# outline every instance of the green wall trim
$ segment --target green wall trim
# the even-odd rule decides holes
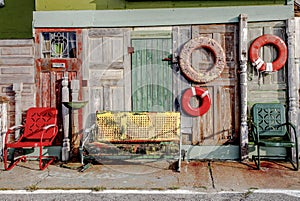
[[[123,9],[138,9],[161,8],[175,8],[198,7],[210,7],[243,6],[266,5],[284,5],[292,0],[285,1],[287,0],[213,0],[215,1],[207,0],[35,0],[36,4],[36,11],[73,10],[100,10]]]
[[[40,27],[123,27],[146,26],[162,26],[175,25],[198,24],[229,23],[237,23],[239,15],[243,13],[248,15],[248,22],[263,21],[267,21],[286,20],[294,16],[293,5],[286,5],[284,6],[267,6],[225,7],[203,8],[189,8],[167,9],[146,9],[124,10],[103,10],[81,11],[37,11],[33,13],[33,27],[37,28]]]
[[[96,5],[95,1],[87,0],[35,0],[35,4],[36,10],[42,11],[61,10],[96,10]]]

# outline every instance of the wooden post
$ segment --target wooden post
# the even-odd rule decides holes
[[[300,54],[296,51],[295,52],[295,47],[296,47],[299,41],[299,37],[298,36],[298,41],[295,40],[295,18],[292,18],[287,21],[287,26],[286,30],[287,34],[288,52],[288,73],[287,77],[288,83],[288,103],[289,101],[288,114],[289,122],[293,123],[296,127],[296,130],[299,131],[298,123],[299,103],[299,91],[298,93],[299,87],[299,55],[295,59],[296,54]]]
[[[78,157],[80,144],[79,129],[78,114],[78,110],[74,109],[71,111],[73,112],[72,117],[72,136],[71,140],[72,148],[71,155],[74,160]],[[71,88],[72,102],[78,102],[80,84],[79,80],[71,80]]]
[[[63,123],[64,135],[62,151],[62,161],[68,161],[69,159],[70,146],[69,131],[70,124],[69,119],[70,118],[69,113],[69,108],[67,107],[63,104],[62,107]],[[68,72],[65,72],[62,82],[62,102],[69,102],[69,97],[68,78]]]
[[[240,136],[240,158],[243,160],[247,158],[248,158],[248,135],[247,114],[247,57],[248,59],[247,52],[247,42],[248,38],[247,33],[248,33],[247,26],[247,15],[243,14],[242,13],[239,17],[239,53],[240,75],[240,89],[241,97],[240,95],[241,100],[240,109],[241,113]]]
[[[13,86],[13,91],[15,91],[15,125],[19,125],[22,124],[22,95],[21,95],[23,88],[23,83],[14,83]],[[20,131],[18,129],[15,133],[15,139],[18,139],[20,135]]]
[[[5,134],[7,130],[7,107],[8,99],[4,97],[0,97],[0,157],[2,160],[4,144],[4,140]]]

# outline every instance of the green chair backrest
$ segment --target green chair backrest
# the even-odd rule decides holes
[[[285,112],[285,108],[282,104],[278,103],[258,103],[254,104],[252,112],[253,112],[253,121],[256,126],[257,126],[257,130],[260,136],[271,137],[277,137],[284,136],[286,133],[286,127],[284,126],[278,127],[278,125],[282,125],[282,124],[286,123]]]

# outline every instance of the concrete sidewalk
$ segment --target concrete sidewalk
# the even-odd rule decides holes
[[[66,164],[58,163],[51,165],[44,171],[39,170],[37,161],[28,161],[25,163],[21,163],[10,171],[3,171],[3,163],[0,163],[1,167],[0,176],[0,190],[10,190],[21,189],[26,190],[49,189],[62,189],[66,190],[73,189],[90,189],[95,191],[112,189],[123,190],[173,190],[177,189],[207,192],[234,191],[243,191],[259,189],[273,189],[300,190],[300,176],[299,172],[291,170],[289,163],[262,162],[262,170],[256,170],[253,162],[215,161],[198,161],[182,162],[180,173],[175,171],[173,162],[163,160],[161,161],[139,161],[129,162],[103,161],[102,164],[96,164],[92,165],[83,172],[80,171],[80,164]]]

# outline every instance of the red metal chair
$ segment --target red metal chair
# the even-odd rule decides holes
[[[56,136],[58,131],[57,122],[57,113],[58,113],[56,108],[30,108],[27,112],[25,125],[14,126],[8,129],[5,135],[4,147],[3,151],[4,157],[4,170],[11,170],[15,165],[21,161],[25,162],[27,157],[30,156],[23,155],[15,159],[14,154],[14,150],[13,152],[11,161],[8,164],[8,150],[13,148],[16,149],[39,147],[40,149],[38,159],[39,157],[39,166],[42,171],[49,166],[56,158],[55,156],[43,156],[42,147],[47,146],[51,146],[53,141]],[[17,141],[9,142],[7,137],[12,133],[19,129],[24,132],[20,133],[19,139]]]

